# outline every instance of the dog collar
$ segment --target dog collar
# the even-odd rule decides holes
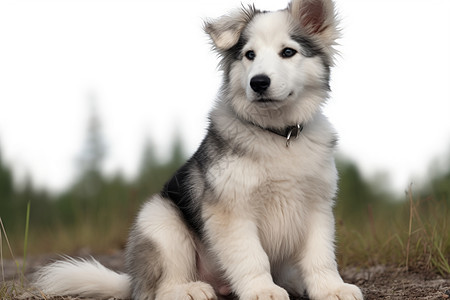
[[[303,125],[301,124],[295,124],[297,125],[289,126],[287,127],[282,130],[279,130],[270,128],[266,128],[266,130],[286,138],[286,147],[289,147],[292,139],[298,139],[299,136],[303,129]]]
[[[283,129],[278,129],[262,127],[262,126],[252,123],[250,123],[257,127],[263,130],[265,130],[283,137],[286,138],[286,147],[289,147],[292,139],[298,139],[299,136],[303,129],[303,124],[298,124],[291,126],[289,126]]]

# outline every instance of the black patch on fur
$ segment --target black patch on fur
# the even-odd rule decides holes
[[[192,180],[192,175],[195,169],[195,162],[192,158],[179,169],[178,169],[174,175],[164,186],[161,192],[161,196],[172,201],[178,208],[181,212],[185,221],[197,234],[201,233],[203,226],[203,222],[201,221],[200,208],[200,199],[194,199],[194,197],[199,195],[193,195],[193,191],[199,187],[194,185],[200,185],[203,183],[198,180]]]
[[[320,56],[324,55],[322,48],[318,45],[312,40],[305,36],[301,35],[292,35],[291,38],[299,44],[302,48],[302,49],[301,53],[306,57],[312,57],[320,55]]]
[[[330,69],[330,65],[324,62],[325,73],[322,79],[322,81],[324,86],[322,87],[328,91],[331,91],[330,82],[330,73],[331,73]]]
[[[161,196],[172,201],[178,208],[181,212],[185,221],[192,230],[201,238],[204,225],[201,215],[202,205],[203,201],[212,201],[215,199],[206,199],[207,195],[213,195],[212,188],[207,180],[216,176],[222,170],[215,169],[215,163],[219,161],[226,155],[230,155],[231,158],[234,155],[243,155],[243,150],[238,148],[231,148],[229,143],[224,139],[211,122],[207,134],[198,149],[194,154],[175,174],[165,185],[161,192]]]
[[[301,54],[307,57],[313,57],[318,56],[321,58],[324,68],[325,73],[322,79],[323,84],[323,88],[329,91],[330,89],[329,80],[330,82],[330,70],[331,66],[329,57],[326,55],[321,46],[320,46],[312,39],[304,35],[300,34],[294,34],[290,37],[302,47]]]
[[[229,49],[224,51],[220,51],[219,54],[222,58],[220,64],[221,67],[224,72],[224,79],[226,86],[229,82],[229,74],[231,70],[231,66],[233,62],[240,60],[243,58],[242,50],[248,41],[248,38],[244,37],[245,27],[241,32],[240,36],[237,43]],[[243,10],[245,14],[246,18],[246,27],[252,21],[255,16],[262,13],[266,13],[256,9],[254,6],[249,6],[249,8]]]
[[[248,41],[248,39],[243,37],[242,34],[241,36],[236,44],[232,47],[226,51],[222,53],[222,58],[220,64],[221,67],[224,72],[224,80],[225,85],[228,85],[230,81],[229,76],[233,62],[240,60],[243,58],[242,50]]]
[[[228,54],[232,59],[233,60],[241,60],[243,57],[242,50],[245,45],[248,41],[248,39],[241,36],[238,41],[233,47],[228,50],[229,53]]]

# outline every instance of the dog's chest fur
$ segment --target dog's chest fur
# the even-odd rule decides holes
[[[276,260],[280,254],[284,257],[294,254],[299,248],[309,226],[309,212],[324,207],[330,207],[329,199],[333,198],[336,188],[337,176],[332,156],[334,135],[332,130],[328,123],[317,120],[314,125],[321,131],[322,138],[318,141],[313,130],[306,129],[302,136],[293,142],[290,147],[286,147],[281,138],[264,133],[252,138],[252,146],[251,155],[227,154],[210,166],[207,179],[212,190],[211,199],[204,199],[208,214],[220,215],[228,212],[232,215],[251,220],[257,225],[259,238],[263,247],[268,254]]]

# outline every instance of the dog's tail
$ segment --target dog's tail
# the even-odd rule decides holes
[[[65,260],[55,262],[42,268],[37,272],[33,285],[38,291],[41,294],[52,296],[57,296],[76,295],[86,297],[90,297],[107,298],[112,297],[122,299],[127,299],[131,298],[131,280],[129,275],[122,273],[117,273],[105,267],[94,259],[87,260],[81,259],[66,258]]]

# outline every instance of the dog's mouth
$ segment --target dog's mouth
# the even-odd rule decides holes
[[[261,103],[265,103],[278,102],[279,100],[272,99],[268,98],[259,98],[261,99],[257,99],[256,102]]]
[[[287,99],[278,99],[262,97],[258,97],[260,98],[255,99],[255,102],[263,104],[278,103],[279,103]],[[293,95],[293,92],[291,92],[290,94],[289,92],[288,98]]]

